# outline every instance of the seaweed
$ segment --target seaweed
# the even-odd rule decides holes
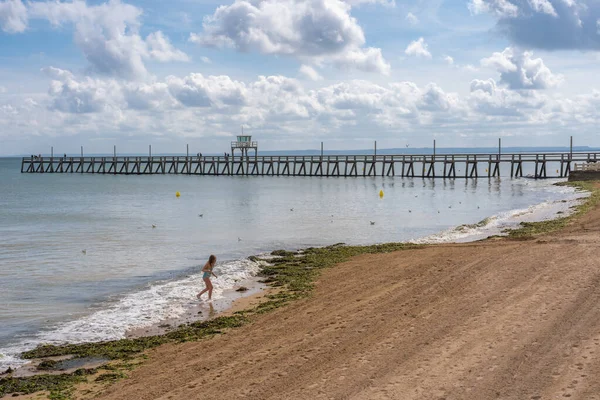
[[[76,357],[100,357],[113,360],[120,359],[127,360],[144,351],[166,343],[177,343],[196,340],[223,332],[225,329],[240,326],[246,322],[246,318],[242,316],[222,316],[206,321],[200,321],[182,325],[163,335],[158,335],[143,337],[100,342],[62,345],[42,345],[21,354],[21,358],[30,359],[69,355]]]
[[[28,394],[44,390],[50,391],[50,398],[68,398],[68,391],[75,384],[87,381],[85,376],[95,373],[96,369],[80,369],[71,374],[49,375],[46,374],[20,378],[0,378],[0,397],[10,393],[17,394]]]
[[[561,229],[574,220],[589,211],[600,203],[600,188],[597,182],[589,181],[575,181],[571,182],[563,182],[555,184],[558,186],[570,186],[582,191],[589,192],[591,196],[579,198],[582,203],[572,207],[574,212],[567,216],[560,217],[555,219],[536,222],[521,222],[519,227],[515,229],[508,229],[504,231],[510,239],[521,240],[529,240],[533,239],[539,235],[556,231]]]

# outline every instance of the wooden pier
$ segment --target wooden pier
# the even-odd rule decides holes
[[[228,176],[294,176],[351,177],[395,176],[422,178],[471,178],[508,176],[512,177],[553,178],[561,178],[568,177],[573,163],[594,163],[600,160],[600,152],[570,153],[461,154],[413,155],[336,155],[314,156],[146,156],[104,157],[23,157],[21,168],[21,173],[74,173],[128,175],[143,175],[166,174]],[[531,171],[530,175],[523,171]]]

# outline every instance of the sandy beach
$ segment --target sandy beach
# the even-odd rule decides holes
[[[385,254],[360,256],[324,271],[317,283],[313,296],[259,317],[253,323],[201,342],[162,346],[149,352],[149,360],[132,372],[130,377],[108,388],[99,398],[106,399],[316,399],[553,399],[557,398],[600,399],[600,274],[599,247],[600,209],[596,208],[560,231],[531,240],[490,240],[476,243],[440,245]]]

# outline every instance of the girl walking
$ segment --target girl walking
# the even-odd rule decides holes
[[[212,283],[210,279],[211,276],[218,277],[213,273],[213,269],[216,263],[216,256],[210,255],[209,259],[202,269],[201,271],[203,272],[202,278],[206,286],[204,290],[197,294],[197,298],[200,299],[202,294],[208,291],[208,299],[211,300],[212,296],[213,287]]]

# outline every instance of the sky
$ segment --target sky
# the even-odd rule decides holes
[[[82,145],[85,153],[112,153],[114,145],[122,153],[146,153],[150,144],[154,153],[192,152],[215,153],[225,152],[242,128],[265,150],[317,149],[323,141],[326,149],[369,149],[376,139],[379,148],[431,146],[435,138],[438,147],[494,147],[500,137],[505,146],[568,146],[571,135],[576,145],[600,146],[597,128],[600,118],[600,0],[252,0],[40,1],[0,0],[0,155],[48,154],[52,145],[56,154],[79,154]]]

